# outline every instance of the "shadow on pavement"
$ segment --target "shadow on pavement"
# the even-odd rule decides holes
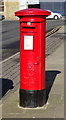
[[[58,71],[52,71],[54,70],[50,71],[51,70],[47,71],[46,72],[46,103],[48,100],[49,94],[51,90],[53,84],[58,73],[59,74],[62,72]]]
[[[58,74],[62,73],[60,72],[62,71],[57,71],[51,70],[53,71],[48,70],[50,71],[46,71],[46,103],[48,101],[49,95],[50,92],[54,82],[57,75]],[[8,79],[2,78],[0,78],[0,100],[9,90],[14,88],[13,83],[13,81]],[[2,87],[1,88],[1,86],[2,86]],[[2,92],[1,93],[1,91],[2,91]]]
[[[9,90],[14,88],[12,80],[7,79],[3,78],[0,78],[0,90],[1,88],[0,93],[0,100]]]

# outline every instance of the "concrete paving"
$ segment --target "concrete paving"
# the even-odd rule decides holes
[[[64,27],[61,28],[61,29],[49,37],[47,39],[47,43],[50,41],[51,45],[52,44],[50,48],[51,48],[50,50],[49,47],[50,44],[47,44],[48,48],[47,46],[47,48],[49,52],[46,58],[46,88],[47,96],[47,100],[46,104],[42,107],[32,108],[20,108],[19,105],[19,55],[17,55],[10,59],[13,61],[8,60],[10,61],[5,61],[9,65],[6,65],[6,63],[3,63],[3,65],[5,64],[6,66],[3,66],[3,77],[5,80],[3,79],[5,82],[7,78],[9,80],[7,81],[12,80],[13,84],[10,83],[10,85],[14,86],[17,86],[15,90],[15,87],[11,90],[10,94],[5,94],[3,98],[2,109],[2,117],[5,118],[64,118]],[[55,44],[53,41],[54,41],[55,38],[55,41],[58,41],[56,45]],[[10,68],[9,70],[8,66],[12,66]],[[53,48],[53,46],[57,46]],[[54,50],[51,50],[52,48]],[[7,76],[6,74],[7,71]],[[1,104],[0,107],[1,109]],[[57,45],[58,43],[58,47]],[[12,63],[9,63],[10,62]]]

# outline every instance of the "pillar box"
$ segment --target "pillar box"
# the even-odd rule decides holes
[[[28,8],[30,9],[26,9],[15,12],[15,16],[17,16],[21,19],[19,19],[20,25],[20,89],[19,94],[20,102],[20,106],[27,107],[33,107],[31,108],[43,106],[45,103],[45,99],[46,97],[45,92],[46,88],[45,81],[45,42],[46,26],[46,18],[49,14],[50,16],[50,12],[43,10],[35,8]]]

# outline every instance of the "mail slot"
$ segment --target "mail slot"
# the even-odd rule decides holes
[[[32,32],[36,32],[36,28],[34,27],[22,27],[22,32],[29,32],[27,31]]]
[[[35,29],[35,27],[23,27],[23,29],[31,29],[29,30],[34,29]]]
[[[27,23],[23,23],[21,24],[22,28],[21,31],[24,32],[36,32],[37,28],[37,26],[32,23],[26,22]],[[28,25],[29,24],[31,25]]]
[[[20,27],[20,90],[19,94],[20,98],[20,106],[27,107],[34,107],[43,106],[45,103],[45,92],[46,88],[45,81],[45,41],[46,25],[46,16],[50,15],[50,12],[43,10],[35,8],[31,8],[23,10],[22,10],[15,12],[15,15],[19,17]]]

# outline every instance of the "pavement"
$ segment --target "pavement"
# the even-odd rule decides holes
[[[0,106],[1,109],[2,107],[2,112],[1,110],[0,113],[1,115],[1,111],[2,113],[2,117],[5,118],[64,118],[64,26],[62,26],[57,32],[46,38],[46,85],[47,97],[48,95],[46,104],[42,107],[32,108],[24,108],[19,106],[19,74],[19,52],[12,56],[6,59],[1,62],[0,63],[0,68],[2,63],[2,70],[0,74],[0,78],[2,78],[3,82],[3,97]]]

